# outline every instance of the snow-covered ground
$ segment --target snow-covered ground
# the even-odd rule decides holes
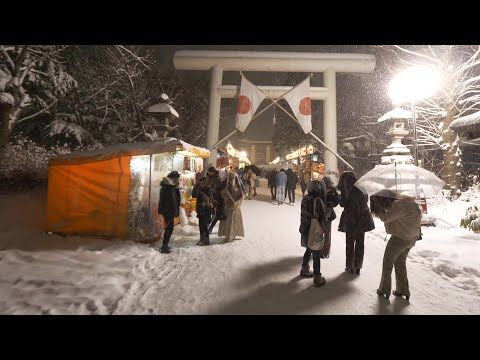
[[[344,273],[345,235],[336,231],[342,209],[337,207],[337,217],[333,225],[332,253],[330,259],[322,260],[322,273],[327,279],[326,286],[319,288],[312,287],[312,280],[298,277],[303,253],[298,232],[300,213],[300,197],[298,192],[295,206],[271,204],[263,179],[257,199],[245,201],[242,209],[246,233],[245,238],[226,244],[213,233],[211,237],[212,246],[197,247],[198,231],[194,217],[186,227],[176,225],[173,238],[174,253],[162,254],[150,246],[131,242],[48,235],[42,231],[46,194],[37,192],[23,195],[0,195],[0,314],[480,314],[480,237],[458,226],[468,205],[480,204],[480,192],[469,192],[453,203],[440,198],[429,201],[429,215],[436,220],[437,227],[423,227],[423,239],[411,250],[407,264],[411,293],[410,304],[403,299],[393,297],[389,302],[374,293],[379,283],[386,235],[383,224],[376,219],[376,229],[366,235],[364,265],[360,276]]]

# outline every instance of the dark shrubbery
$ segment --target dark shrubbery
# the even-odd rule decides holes
[[[30,139],[22,137],[16,137],[2,150],[3,155],[0,159],[0,192],[21,192],[28,191],[40,186],[46,186],[48,178],[48,160],[53,157],[63,154],[70,153],[72,150],[67,146],[62,147],[57,145],[46,149],[38,145]],[[91,148],[75,149],[76,150],[91,150]]]

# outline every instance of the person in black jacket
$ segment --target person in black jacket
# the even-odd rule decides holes
[[[328,258],[330,253],[331,243],[331,233],[332,221],[336,218],[336,214],[334,208],[338,205],[340,200],[340,196],[330,177],[326,176],[322,179],[326,188],[326,202],[325,202],[327,222],[327,230],[325,233],[325,244],[321,251],[321,258]]]
[[[277,185],[276,180],[276,176],[278,173],[275,168],[269,175],[268,178],[268,186],[270,189],[272,197],[272,201],[276,199],[276,189]]]
[[[327,230],[327,223],[325,207],[324,203],[325,199],[325,186],[322,180],[311,180],[307,187],[307,195],[302,199],[301,210],[301,222],[299,230],[301,234],[301,246],[306,248],[300,273],[300,277],[314,277],[314,286],[319,287],[325,285],[326,281],[324,277],[322,277],[320,270],[320,253],[321,249],[317,251],[311,250],[308,246],[308,239],[315,200],[318,199],[316,212],[321,226],[324,232]],[[310,272],[309,261],[312,254],[313,254],[313,267],[314,273]]]
[[[199,183],[195,185],[192,191],[192,197],[197,199],[196,204],[196,209],[197,217],[199,220],[200,240],[196,245],[209,245],[209,225],[212,217],[214,205],[213,206],[214,191],[209,185],[209,180],[206,176],[199,179]]]
[[[180,195],[180,191],[178,187],[178,183],[180,175],[177,171],[173,171],[161,180],[160,197],[158,207],[158,213],[162,215],[166,224],[164,231],[164,235],[161,253],[169,253],[173,250],[168,246],[174,227],[174,218],[179,216],[179,210],[181,198]]]
[[[289,204],[292,205],[295,203],[295,195],[296,185],[298,181],[298,177],[296,173],[291,170],[290,168],[286,170],[287,178],[286,188],[286,192],[288,195],[289,200]]]
[[[374,229],[375,227],[372,215],[368,206],[368,196],[354,185],[357,180],[356,175],[352,171],[348,171],[341,174],[339,181],[338,188],[341,192],[340,201],[340,206],[344,207],[341,217],[338,230],[346,233],[346,256],[345,271],[349,272],[359,274],[363,264],[364,250],[364,241],[365,233]]]

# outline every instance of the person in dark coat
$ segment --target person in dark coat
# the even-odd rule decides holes
[[[342,213],[338,230],[346,233],[346,256],[345,271],[353,273],[359,274],[363,264],[364,250],[364,242],[365,232],[372,231],[375,227],[374,222],[368,206],[368,195],[365,194],[353,184],[357,181],[356,175],[352,172],[348,171],[340,175],[338,188],[341,192],[339,205],[345,208]]]
[[[209,181],[207,177],[202,177],[192,190],[192,197],[197,199],[196,204],[196,209],[197,217],[199,220],[200,240],[196,245],[209,245],[209,225],[212,217],[214,205],[213,204],[214,195],[214,191],[209,185]]]
[[[324,277],[322,277],[320,270],[320,250],[316,251],[312,250],[308,247],[308,238],[311,222],[313,215],[313,209],[316,197],[321,200],[317,202],[317,217],[324,232],[327,230],[327,221],[325,207],[324,203],[325,199],[325,186],[322,180],[313,180],[308,184],[307,191],[307,195],[302,199],[301,210],[301,222],[299,230],[301,234],[301,246],[306,248],[303,259],[302,267],[300,273],[300,277],[314,277],[314,286],[318,287],[325,285],[326,281]],[[313,267],[314,273],[310,272],[309,261],[312,254],[313,254]]]
[[[325,242],[324,246],[321,250],[321,258],[328,258],[330,253],[331,243],[331,233],[332,221],[336,218],[336,214],[334,208],[338,205],[340,200],[340,196],[330,177],[326,176],[322,179],[324,183],[326,188],[326,202],[325,202],[327,222],[327,230],[325,233]]]
[[[298,177],[296,173],[291,170],[290,168],[286,170],[287,178],[286,188],[286,192],[288,195],[289,200],[289,204],[293,205],[295,202],[295,195],[296,185],[298,181]]]
[[[207,175],[209,186],[213,189],[214,193],[213,201],[214,209],[214,215],[212,220],[209,226],[209,234],[211,234],[218,220],[222,220],[225,219],[224,210],[224,201],[221,195],[221,190],[223,189],[222,182],[220,178],[219,172],[212,166],[207,170]]]
[[[180,195],[180,191],[178,187],[180,174],[176,171],[172,171],[167,176],[162,179],[160,189],[160,196],[158,207],[158,213],[162,215],[166,224],[164,231],[164,235],[161,253],[169,253],[173,250],[168,246],[174,227],[174,218],[179,216],[179,210],[181,198]]]
[[[276,186],[277,188],[276,177],[277,173],[276,168],[269,174],[268,181],[268,185],[270,189],[272,197],[272,201],[276,199]]]

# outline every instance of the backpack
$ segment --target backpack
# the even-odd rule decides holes
[[[313,210],[313,215],[311,221],[308,237],[307,246],[310,250],[317,251],[322,249],[325,243],[325,236],[322,228],[320,223],[318,219],[317,208],[317,201],[321,201],[318,197],[314,199]]]

